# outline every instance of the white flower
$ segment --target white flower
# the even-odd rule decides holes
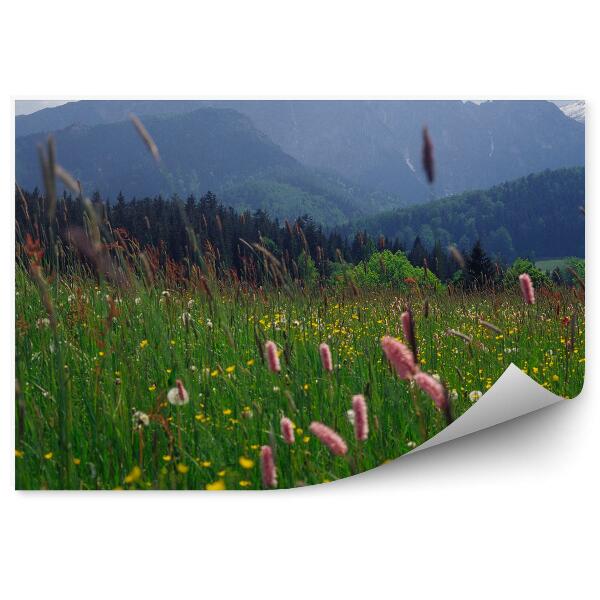
[[[456,401],[458,398],[458,393],[456,389],[452,389],[450,393],[450,397],[451,401]]]
[[[213,325],[212,321],[209,319],[208,318],[206,324],[208,328],[212,328],[213,326]]]
[[[141,298],[137,297],[136,297],[134,301],[136,305],[139,305],[141,302]]]
[[[351,409],[348,409],[346,413],[348,421],[350,422],[350,424],[354,425],[355,421],[355,411]]]
[[[132,419],[135,426],[139,429],[145,426],[148,426],[150,422],[149,416],[145,413],[141,411],[134,411]]]
[[[408,447],[411,448],[415,448],[417,444],[413,441],[408,441],[407,444]]]
[[[176,387],[170,389],[167,394],[167,400],[172,404],[178,406],[186,405],[189,401],[189,397],[188,393],[185,389],[181,381],[177,380],[177,384]]]
[[[50,319],[48,318],[41,318],[37,320],[37,324],[36,322],[38,328],[47,327],[51,326],[50,325]]]
[[[473,403],[479,400],[482,396],[482,392],[478,390],[474,390],[469,393],[469,398],[472,403]]]
[[[437,374],[432,374],[432,376],[436,381],[440,382],[441,380],[439,375]]]

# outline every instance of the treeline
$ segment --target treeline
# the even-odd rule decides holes
[[[349,233],[354,227],[367,230],[371,235],[383,234],[410,248],[417,237],[429,249],[438,241],[444,246],[453,243],[462,249],[470,248],[480,239],[488,252],[498,260],[512,261],[518,256],[528,256],[536,259],[560,256],[584,256],[584,236],[585,172],[583,166],[540,172],[484,190],[467,192],[421,205],[382,213],[356,221],[343,231]]]
[[[104,246],[108,248],[117,241],[140,250],[150,250],[158,262],[202,262],[209,258],[216,274],[220,276],[233,276],[254,284],[262,284],[264,273],[257,267],[260,251],[273,257],[295,278],[309,284],[351,278],[364,284],[401,286],[405,280],[434,280],[473,287],[502,282],[505,270],[504,264],[492,260],[479,240],[469,249],[451,251],[437,240],[429,250],[418,236],[408,250],[399,240],[381,236],[374,238],[362,230],[347,238],[337,231],[326,231],[307,216],[282,224],[262,210],[239,213],[222,205],[214,194],[210,192],[198,199],[192,196],[183,201],[177,198],[166,199],[161,197],[128,200],[120,193],[115,203],[107,203],[96,193],[90,202],[104,233]],[[85,229],[87,218],[82,200],[64,192],[53,209],[54,221],[48,222],[49,210],[44,196],[36,189],[32,193],[16,190],[17,241],[40,240],[46,248],[51,242],[47,232],[52,230],[65,248],[70,245],[69,232],[75,229]]]

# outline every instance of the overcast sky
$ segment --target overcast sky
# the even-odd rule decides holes
[[[15,115],[29,114],[48,107],[52,107],[61,105],[67,102],[67,100],[15,100]]]

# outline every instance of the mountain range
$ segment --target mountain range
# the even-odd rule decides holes
[[[211,189],[236,208],[264,208],[276,217],[294,217],[306,213],[329,225],[470,190],[484,188],[534,172],[584,164],[584,125],[569,117],[553,103],[541,101],[494,101],[479,103],[456,101],[202,101],[121,100],[72,102],[15,118],[17,182],[30,189],[41,184],[35,147],[51,132],[56,140],[59,162],[81,180],[87,190],[97,190],[113,199],[121,191],[127,196],[202,193]],[[139,116],[157,143],[163,159],[162,169],[157,169],[127,118],[131,112]],[[427,126],[434,145],[436,181],[429,187],[421,168],[422,126]]]

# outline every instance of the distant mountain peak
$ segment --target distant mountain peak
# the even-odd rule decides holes
[[[564,105],[560,107],[561,111],[567,116],[579,122],[584,123],[585,121],[585,101],[579,100],[572,103]]]

